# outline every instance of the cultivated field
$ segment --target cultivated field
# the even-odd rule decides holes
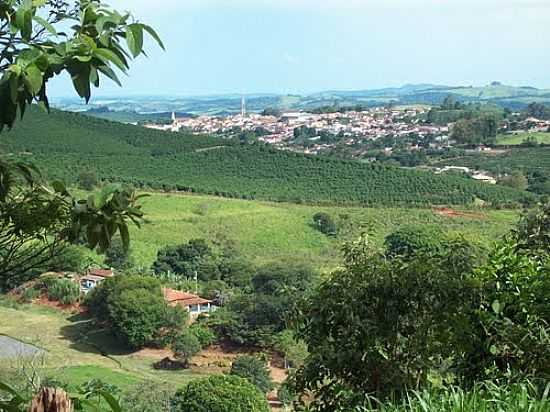
[[[497,136],[497,144],[502,145],[518,145],[524,142],[527,138],[534,139],[538,143],[546,144],[550,144],[550,133],[518,133],[520,134],[508,135],[501,135]]]
[[[443,213],[430,209],[320,207],[290,204],[226,199],[214,197],[171,194],[153,194],[143,200],[143,209],[146,214],[147,222],[141,229],[133,228],[131,233],[133,254],[139,266],[150,267],[155,258],[157,249],[166,245],[182,243],[194,238],[203,238],[209,241],[225,239],[234,243],[243,255],[258,264],[278,260],[306,261],[319,268],[329,270],[334,268],[340,260],[340,246],[344,240],[357,238],[363,231],[371,234],[375,242],[381,245],[385,236],[404,224],[433,224],[441,226],[448,232],[463,233],[469,238],[489,243],[506,232],[517,219],[518,211],[479,210],[475,213],[455,214]],[[334,238],[323,235],[312,226],[312,216],[319,211],[328,212],[341,226],[340,234]]]

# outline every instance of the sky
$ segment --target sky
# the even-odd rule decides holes
[[[166,45],[165,53],[151,43],[147,44],[148,58],[141,57],[134,61],[128,77],[122,77],[123,89],[106,80],[96,95],[110,96],[147,95],[188,95],[270,93],[295,93],[304,94],[326,90],[358,90],[397,86],[414,83],[430,83],[450,85],[484,85],[496,80],[508,84],[550,88],[550,54],[547,49],[550,38],[550,0],[107,0],[108,4],[118,9],[132,11],[136,18],[156,28]],[[68,96],[69,81],[65,78],[51,84],[51,93],[55,96]]]

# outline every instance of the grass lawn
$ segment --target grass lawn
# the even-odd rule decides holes
[[[513,135],[505,134],[507,135],[497,135],[497,145],[518,145],[525,141],[528,138],[534,138],[537,143],[550,144],[550,133],[537,132],[539,133],[521,133]]]
[[[335,207],[321,207],[291,204],[226,199],[214,197],[156,193],[142,201],[148,222],[140,229],[133,227],[131,231],[133,253],[138,265],[149,268],[155,258],[157,250],[166,245],[183,243],[193,238],[202,238],[211,241],[219,237],[233,241],[244,256],[259,264],[276,260],[307,261],[319,268],[331,270],[340,262],[340,246],[344,240],[355,238],[365,231],[371,234],[378,244],[382,244],[385,236],[404,224],[437,224],[449,232],[462,232],[471,238],[486,242],[490,242],[506,232],[517,219],[518,215],[516,211],[483,210],[480,217],[449,217],[438,215],[430,209]],[[311,226],[312,216],[318,211],[326,211],[342,224],[344,228],[337,238],[327,237]]]
[[[41,369],[42,375],[51,377],[75,387],[89,379],[100,378],[123,389],[146,380],[180,386],[191,379],[202,375],[201,371],[158,371],[152,368],[152,364],[160,359],[162,355],[129,351],[121,348],[107,331],[93,329],[89,320],[73,314],[55,309],[33,305],[22,305],[15,308],[0,305],[0,333],[37,346],[46,351]],[[22,360],[1,360],[0,369],[18,365]]]

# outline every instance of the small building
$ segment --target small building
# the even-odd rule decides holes
[[[181,305],[193,318],[201,314],[207,314],[215,310],[216,306],[212,305],[212,301],[200,297],[200,296],[186,292],[176,290],[168,288],[163,288],[164,297],[168,304],[172,306]]]
[[[114,273],[112,269],[90,269],[87,274],[81,277],[79,281],[80,287],[80,291],[85,294],[105,280],[106,278],[113,277]]]

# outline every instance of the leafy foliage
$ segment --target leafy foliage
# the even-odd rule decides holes
[[[386,253],[391,257],[400,256],[407,258],[411,258],[418,254],[436,254],[442,250],[444,239],[444,233],[438,226],[422,225],[408,225],[400,228],[386,237],[385,241]]]
[[[48,299],[54,301],[58,301],[64,305],[68,305],[73,304],[79,300],[80,294],[80,290],[79,285],[75,282],[68,279],[57,279],[47,288]]]
[[[50,79],[64,72],[70,74],[76,93],[88,102],[91,95],[91,85],[99,86],[101,76],[105,76],[120,84],[114,68],[125,73],[129,66],[129,60],[142,54],[144,34],[148,34],[163,47],[159,37],[150,26],[133,21],[130,14],[121,14],[107,7],[101,0],[78,0],[73,2],[49,1],[23,1],[8,0],[0,2],[0,71],[3,75],[0,81],[0,132],[4,126],[12,127],[18,111],[23,115],[27,105],[35,101],[49,109],[47,93],[47,84]]]
[[[315,226],[320,232],[325,234],[329,236],[333,236],[337,234],[337,228],[336,224],[330,215],[324,212],[317,212],[313,217],[313,222]]]
[[[172,345],[172,350],[174,351],[175,357],[186,365],[187,365],[190,358],[198,353],[201,349],[201,344],[199,340],[195,334],[187,328],[177,335]]]
[[[207,321],[208,325],[217,332],[218,336],[242,345],[271,346],[274,342],[276,335],[291,326],[293,316],[298,302],[306,293],[312,285],[317,275],[311,268],[306,265],[291,263],[284,264],[279,263],[261,266],[256,272],[252,279],[251,289],[243,291],[231,299],[228,304],[214,312]]]
[[[312,297],[303,316],[302,334],[311,353],[295,378],[300,391],[311,390],[317,394],[319,403],[336,404],[340,401],[332,396],[339,390],[348,390],[360,397],[370,393],[383,397],[407,387],[412,388],[427,382],[431,370],[439,370],[445,375],[445,361],[460,353],[470,334],[467,311],[473,302],[473,291],[464,278],[447,272],[436,257],[428,259],[417,259],[404,262],[399,258],[387,259],[361,242],[348,246],[344,270],[336,272],[322,284]],[[461,331],[459,335],[453,333],[457,328]]]
[[[86,297],[85,303],[93,316],[99,321],[110,323],[114,334],[125,344],[133,348],[139,348],[152,343],[162,335],[163,328],[167,327],[171,330],[183,326],[186,316],[182,309],[169,307],[164,300],[160,282],[152,277],[142,276],[119,275],[112,278],[107,279],[89,293]]]
[[[184,388],[178,391],[173,399],[173,412],[269,412],[270,409],[264,396],[260,391],[245,379],[235,376],[210,376],[212,377],[192,381]]]
[[[244,355],[238,357],[233,361],[230,372],[231,375],[238,376],[247,380],[258,388],[263,393],[267,393],[273,389],[274,385],[265,361],[255,356]]]

